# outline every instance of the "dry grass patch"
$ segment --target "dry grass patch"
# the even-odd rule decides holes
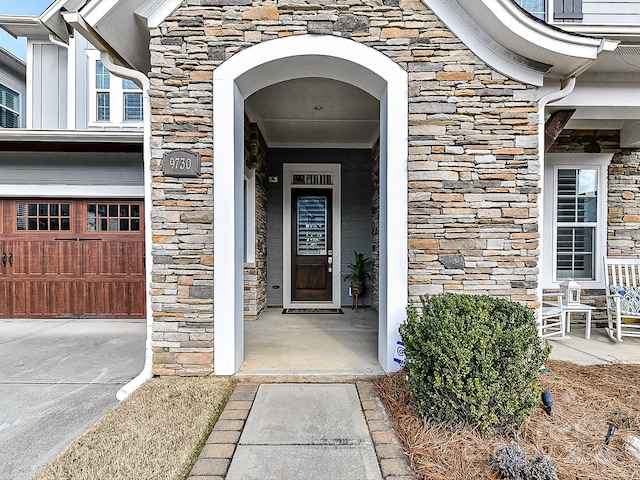
[[[558,480],[594,479],[625,480],[640,479],[640,462],[627,451],[624,439],[627,435],[640,436],[640,365],[614,365],[580,366],[566,362],[548,361],[549,373],[540,375],[541,388],[552,390],[554,401],[551,418],[541,408],[535,409],[520,432],[510,437],[482,437],[470,429],[452,429],[422,421],[416,414],[402,372],[380,379],[377,383],[382,399],[389,413],[391,421],[403,444],[419,479],[438,480],[498,479],[492,460],[501,445],[516,443],[525,449],[530,457],[534,453],[547,455],[558,467]],[[609,421],[615,421],[620,426],[607,447],[604,443]]]
[[[146,479],[183,479],[188,474],[211,430],[227,402],[235,384],[231,378],[218,377],[184,378],[174,377],[154,379],[143,385],[128,398],[118,405],[35,476],[32,480]]]

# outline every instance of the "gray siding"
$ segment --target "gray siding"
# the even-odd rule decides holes
[[[109,153],[57,152],[3,152],[3,159],[0,165],[0,183],[7,185],[55,185],[138,186],[143,185],[144,176],[142,158],[140,154],[110,152]]]
[[[1,84],[17,92],[20,96],[20,108],[19,127],[24,128],[26,125],[26,79],[22,76],[17,76],[12,70],[4,69],[0,71],[0,84]]]
[[[583,0],[582,8],[583,10],[583,18],[581,23],[588,24],[636,24],[640,23],[640,1],[626,0]]]
[[[283,163],[339,163],[341,167],[342,224],[341,231],[341,271],[344,271],[344,266],[353,261],[353,250],[363,252],[366,256],[371,257],[372,251],[371,214],[372,192],[372,155],[370,150],[271,149],[268,156],[268,176],[278,176],[278,184],[268,183],[268,230],[267,239],[268,245],[267,270],[267,301],[269,306],[281,306],[283,302],[283,238]],[[341,305],[351,305],[352,299],[348,294],[348,282],[341,282]],[[365,300],[367,304],[371,304],[370,287]]]
[[[51,44],[35,44],[33,48],[33,101],[32,124],[34,129],[62,129],[66,128],[67,115],[66,111],[67,101],[67,49]]]

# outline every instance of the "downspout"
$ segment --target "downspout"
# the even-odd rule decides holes
[[[101,59],[107,70],[116,75],[133,81],[142,88],[144,137],[143,142],[143,162],[146,181],[144,183],[144,191],[145,245],[145,264],[146,304],[146,329],[145,360],[143,369],[138,375],[117,391],[116,397],[119,401],[126,399],[134,390],[153,377],[153,363],[152,340],[153,324],[151,296],[150,296],[152,252],[151,205],[151,185],[149,177],[151,170],[151,113],[149,92],[150,82],[146,75],[136,70],[123,67],[114,63],[113,59],[108,52],[101,51]]]
[[[540,192],[538,201],[539,209],[539,251],[544,253],[544,187],[545,179],[544,175],[545,165],[545,111],[548,104],[553,103],[566,97],[573,92],[576,84],[576,75],[562,81],[560,90],[545,95],[538,100],[538,114],[539,118],[538,133],[540,180]],[[537,289],[537,296],[540,301],[540,307],[542,304],[542,283],[539,278]],[[539,271],[543,270],[540,267]]]

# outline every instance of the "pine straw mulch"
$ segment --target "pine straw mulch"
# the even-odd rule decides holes
[[[404,446],[419,480],[443,480],[496,479],[500,478],[491,461],[501,445],[517,443],[526,450],[528,458],[542,454],[547,455],[558,467],[558,480],[629,480],[640,479],[640,462],[626,451],[625,437],[629,435],[640,436],[640,365],[608,365],[582,366],[560,361],[548,361],[549,373],[540,373],[541,388],[551,390],[554,402],[551,417],[547,416],[542,408],[535,409],[521,430],[512,436],[494,437],[482,437],[469,428],[457,429],[422,422],[410,400],[403,371],[380,379],[376,382],[392,424]],[[608,446],[604,444],[609,420],[619,425]]]

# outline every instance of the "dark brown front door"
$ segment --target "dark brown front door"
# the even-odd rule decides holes
[[[308,302],[332,301],[332,266],[331,262],[332,254],[332,191],[328,189],[292,189],[292,229],[292,270],[292,290],[291,297],[292,301]]]
[[[101,317],[145,318],[144,232],[142,202],[137,200],[7,199],[2,202],[2,231],[0,275],[0,294],[3,300],[0,306],[0,317],[12,318]]]

